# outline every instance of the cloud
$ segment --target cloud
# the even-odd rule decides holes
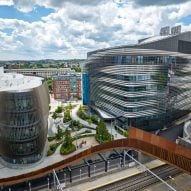
[[[25,3],[29,0],[14,0],[14,4],[20,11],[27,12],[33,10],[37,6],[54,7],[55,11],[35,22],[29,22],[16,19],[4,19],[0,18],[0,55],[1,59],[33,59],[52,58],[56,59],[71,58],[85,58],[87,52],[92,50],[114,46],[124,45],[136,43],[138,39],[144,38],[149,36],[158,34],[161,27],[167,25],[174,26],[180,18],[182,18],[190,14],[191,1],[176,5],[160,6],[155,5],[151,6],[136,6],[130,1],[126,1],[127,3],[123,6],[118,6],[115,1],[77,1],[71,1],[67,0],[63,1],[59,0],[31,0],[29,4]],[[184,31],[190,29],[191,25],[182,27]],[[6,33],[6,32],[8,28],[12,32]]]
[[[140,6],[155,6],[153,5],[164,6],[169,5],[182,4],[182,3],[190,1],[191,0],[153,0],[155,1],[151,0],[134,0],[131,2],[135,2],[133,3]]]
[[[20,11],[25,13],[30,12],[34,9],[35,1],[36,0],[13,0],[13,2],[16,8]]]
[[[5,5],[10,6],[14,4],[13,1],[14,0],[0,0],[0,6]]]

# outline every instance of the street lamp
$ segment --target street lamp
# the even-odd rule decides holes
[[[102,142],[102,135],[100,133],[100,145]]]
[[[66,185],[66,173],[64,171],[64,181]]]
[[[95,171],[96,165],[94,165],[94,177],[95,175]]]
[[[31,183],[30,182],[28,183],[29,187],[29,191],[31,191]]]
[[[80,181],[81,179],[81,172],[82,170],[80,168]]]
[[[76,143],[76,149],[78,149],[77,140],[77,129],[75,127],[75,137],[76,141],[75,139]]]
[[[47,177],[47,185],[49,191],[49,177]]]
[[[113,138],[112,127],[112,118],[111,121],[111,126],[110,124],[111,128],[111,142]]]
[[[108,160],[107,164],[108,162],[108,170],[109,172],[109,167],[110,161]]]

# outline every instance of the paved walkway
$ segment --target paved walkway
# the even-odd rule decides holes
[[[78,105],[73,109],[72,108],[71,117],[73,120],[79,120],[81,124],[83,124],[85,126],[90,127],[96,129],[97,126],[94,124],[89,124],[87,121],[83,120],[77,116],[77,112],[80,107],[80,104]]]
[[[115,181],[134,175],[139,173],[143,170],[141,168],[137,167],[131,167],[133,168],[122,169],[117,172],[105,175],[105,176],[98,178],[88,180],[84,183],[69,187],[64,189],[66,191],[87,191],[94,188],[102,186],[106,184],[111,183],[114,181]],[[151,168],[156,167],[163,164],[165,163],[159,160],[154,160],[145,164],[148,168]]]
[[[80,106],[81,105],[77,105],[72,111],[72,112],[71,116],[73,120],[79,120],[81,124],[83,124],[85,126],[90,127],[96,129],[97,126],[95,124],[91,124],[91,125],[87,122],[84,120],[83,120],[77,116],[77,112]],[[114,139],[118,139],[125,138],[125,137],[117,132],[114,127],[113,124],[112,125],[109,121],[108,123],[107,121],[106,126],[110,134],[111,133],[114,137]]]

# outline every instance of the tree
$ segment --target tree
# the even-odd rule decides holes
[[[91,125],[92,124],[92,120],[91,119],[87,119],[88,124]]]
[[[64,144],[63,145],[67,148],[71,146],[72,144],[72,139],[70,131],[67,129],[65,131],[65,135]]]
[[[67,129],[66,128],[64,135],[65,133],[65,138],[63,143],[60,149],[60,153],[63,155],[71,153],[75,151],[76,150],[76,146],[72,143],[72,139],[70,131]]]
[[[57,113],[62,113],[62,107],[60,106],[58,106],[55,111]]]
[[[99,121],[98,117],[96,115],[92,115],[91,118],[92,123],[97,124],[98,126]]]
[[[53,82],[52,77],[51,79],[50,77],[46,79],[47,84],[48,86],[49,92],[52,92],[53,88]]]
[[[63,121],[65,123],[70,121],[71,120],[70,111],[71,110],[67,110],[64,112],[64,116]]]
[[[105,123],[101,120],[98,125],[96,129],[96,139],[99,143],[100,141],[100,136],[101,138],[103,143],[106,142],[110,141],[111,140],[111,136],[106,127]]]
[[[58,124],[57,128],[56,139],[59,140],[63,138],[63,131]]]
[[[55,111],[52,115],[52,118],[55,120],[58,116],[56,112]]]

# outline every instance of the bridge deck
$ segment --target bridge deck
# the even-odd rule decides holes
[[[155,157],[168,163],[173,165],[191,175],[191,149],[189,149],[170,141],[163,138],[147,132],[131,127],[129,130],[129,138],[123,139],[114,140],[110,142],[92,147],[77,154],[69,157],[61,161],[41,169],[29,173],[16,176],[8,178],[0,179],[0,185],[9,185],[14,184],[32,179],[46,175],[52,172],[52,168],[56,170],[66,167],[91,155],[109,150],[116,148],[129,148],[140,151],[144,153]]]

